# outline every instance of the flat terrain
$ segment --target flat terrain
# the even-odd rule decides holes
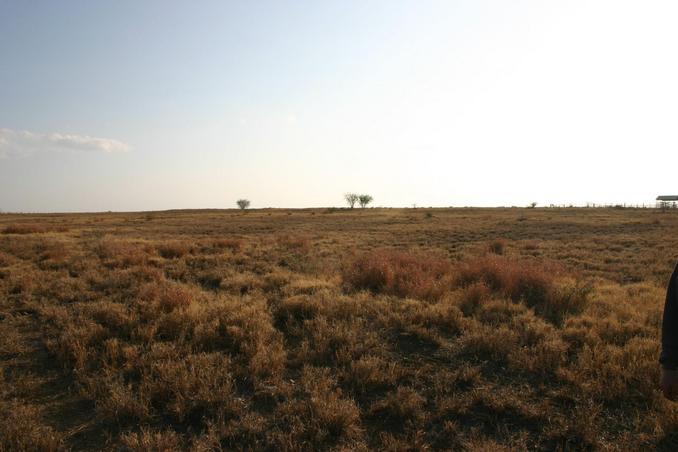
[[[678,211],[619,209],[406,209],[220,210],[98,214],[0,215],[0,414],[0,450],[522,450],[676,450],[678,446],[678,409],[657,393],[659,334],[665,286],[678,256]]]

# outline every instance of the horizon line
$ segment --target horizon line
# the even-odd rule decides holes
[[[530,206],[505,205],[483,206],[470,205],[464,206],[390,206],[356,207],[321,206],[305,207],[259,207],[243,209],[235,207],[174,208],[153,210],[111,210],[45,211],[0,211],[0,215],[66,215],[89,214],[137,214],[181,212],[202,212],[206,211],[227,212],[234,212],[275,210],[288,211],[292,210],[301,211],[324,210],[336,210],[355,211],[384,209],[421,210],[484,209],[522,209],[526,210],[547,209],[609,209],[613,208],[630,209],[661,209],[660,202],[654,203],[618,203],[554,204]]]

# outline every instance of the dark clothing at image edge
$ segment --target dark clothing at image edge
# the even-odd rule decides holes
[[[659,361],[664,369],[669,370],[673,370],[678,369],[678,263],[672,274],[668,285],[662,323],[662,348]]]

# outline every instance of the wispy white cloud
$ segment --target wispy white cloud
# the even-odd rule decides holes
[[[100,138],[83,135],[66,134],[56,133],[44,134],[4,128],[0,128],[0,158],[4,158],[30,155],[38,152],[69,151],[103,152],[107,153],[126,152],[130,150],[130,145],[114,139]]]

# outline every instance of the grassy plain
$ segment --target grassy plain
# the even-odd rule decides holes
[[[341,209],[229,211],[175,211],[143,213],[0,215],[0,414],[0,450],[446,450],[674,450],[678,444],[678,409],[658,394],[658,336],[666,281],[678,256],[678,212],[625,209],[536,209]]]

